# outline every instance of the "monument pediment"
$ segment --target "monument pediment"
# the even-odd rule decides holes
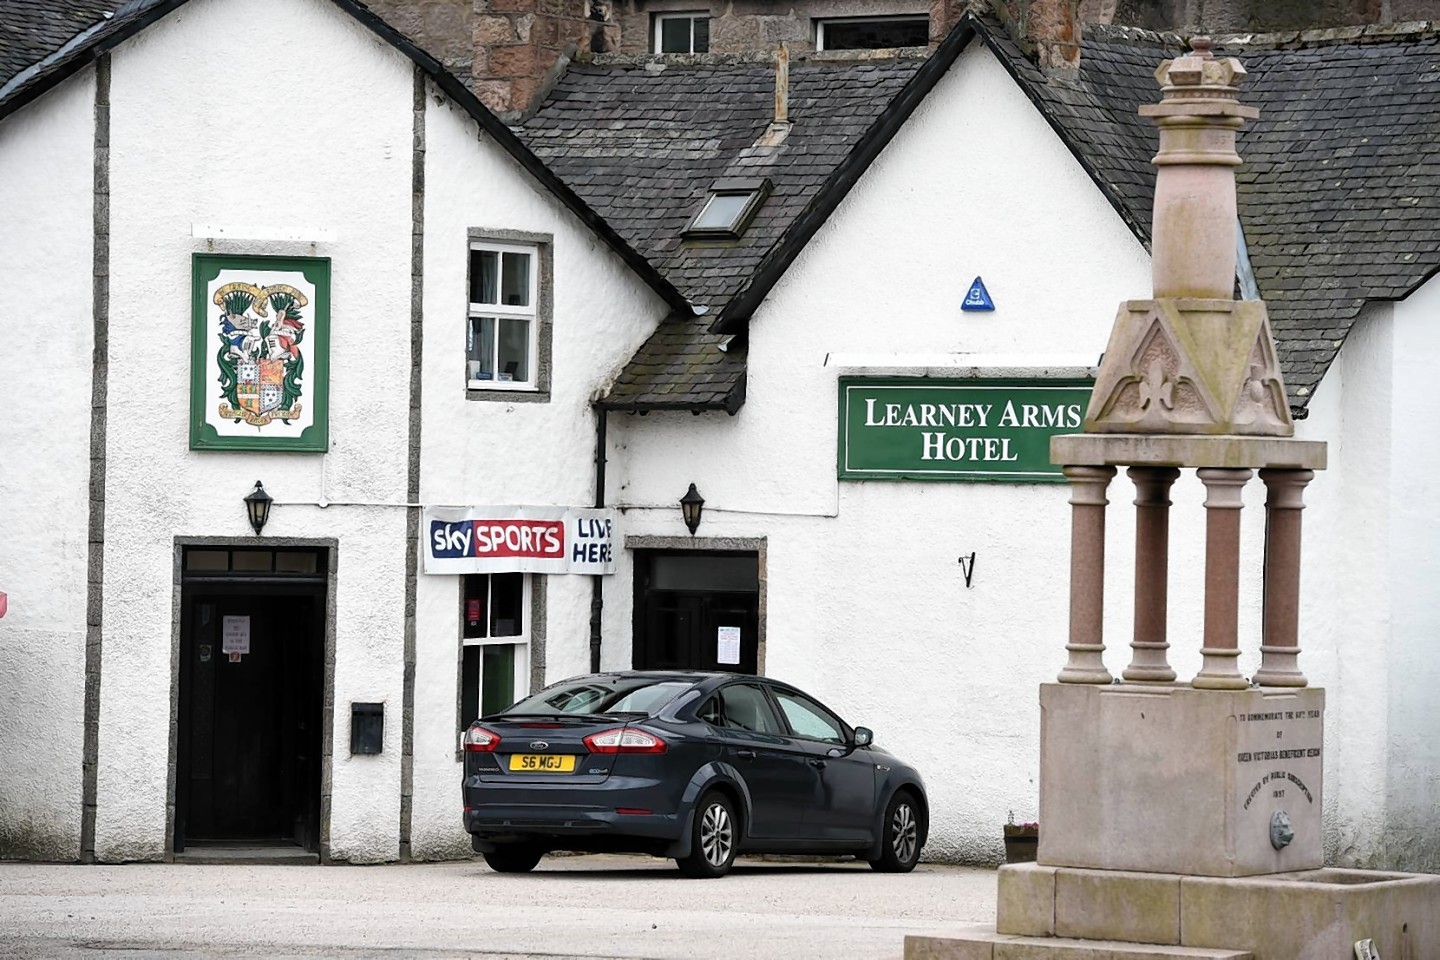
[[[1285,398],[1284,387],[1263,302],[1204,299],[1152,299],[1122,303],[1097,378],[1085,422],[1085,432],[1272,436],[1293,437],[1294,427]]]

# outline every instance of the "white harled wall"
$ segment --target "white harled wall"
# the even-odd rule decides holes
[[[265,536],[337,539],[335,704],[330,851],[336,859],[366,862],[393,859],[398,851],[405,519],[404,509],[346,504],[405,502],[410,294],[411,64],[380,39],[323,0],[195,0],[115,49],[112,66],[110,387],[104,663],[102,673],[96,853],[100,860],[158,859],[164,854],[171,695],[174,537],[192,535],[253,538],[239,501],[258,478],[276,500]],[[217,241],[215,251],[331,257],[332,263],[329,454],[200,453],[188,449],[191,254],[210,247],[190,234],[196,224],[333,233],[334,240],[318,244]],[[349,757],[347,704],[354,699],[386,703],[385,750],[379,756]],[[274,44],[236,45],[262,22]]]
[[[412,64],[325,0],[195,0],[113,51],[105,607],[96,850],[100,860],[158,859],[165,854],[176,536],[252,537],[237,501],[258,477],[278,500],[265,534],[339,541],[330,852],[336,859],[371,863],[399,856],[410,298]],[[998,63],[978,43],[965,53],[772,292],[751,325],[747,405],[738,414],[610,416],[608,501],[623,508],[621,535],[686,536],[675,500],[695,481],[708,501],[700,537],[766,538],[766,672],[808,688],[926,772],[935,813],[930,856],[982,860],[999,854],[999,822],[1034,817],[1039,728],[1036,689],[1064,663],[1069,515],[1064,485],[841,483],[835,479],[836,387],[835,355],[1019,352],[1099,355],[1119,301],[1149,295],[1149,257]],[[1427,374],[1440,358],[1434,283],[1402,303],[1369,307],[1318,391],[1296,435],[1330,441],[1331,466],[1307,492],[1302,667],[1327,690],[1327,856],[1336,862],[1436,869],[1436,595],[1435,445],[1408,441],[1434,408]],[[665,308],[609,250],[431,87],[426,102],[422,503],[587,505],[593,496],[594,392],[620,369]],[[44,331],[27,350],[0,350],[0,446],[28,453],[0,461],[1,588],[11,595],[0,633],[0,700],[13,706],[0,730],[0,846],[25,856],[73,860],[79,847],[86,609],[72,586],[85,584],[91,341],[93,72],[86,70],[0,124],[0,289],[44,291]],[[332,257],[331,451],[327,454],[198,453],[188,450],[190,254],[211,248],[190,235],[192,223],[328,231],[321,244],[216,242],[215,251]],[[467,229],[522,230],[554,236],[553,395],[547,404],[466,401],[461,376]],[[459,596],[456,578],[419,576],[411,850],[419,858],[465,855],[455,756]],[[1173,491],[1171,658],[1183,678],[1196,672],[1203,537],[1200,484],[1187,477]],[[589,577],[547,577],[542,627],[549,680],[588,668]],[[1128,659],[1132,565],[1130,487],[1122,474],[1111,488],[1106,662],[1117,674]],[[1259,629],[1263,486],[1246,490],[1241,671],[1254,670]],[[631,554],[621,550],[619,574],[606,580],[604,666],[631,665]],[[384,753],[349,758],[345,707],[352,699],[387,703]],[[215,47],[264,21],[304,56],[221,57]],[[998,303],[995,313],[961,313],[957,305],[977,273]],[[10,298],[0,317],[21,330],[34,307]],[[956,557],[978,555],[968,590]]]
[[[1064,484],[837,482],[837,377],[890,371],[836,368],[834,355],[985,353],[1075,354],[1098,359],[1120,301],[1150,293],[1149,257],[994,57],[978,43],[964,53],[796,261],[751,321],[746,403],[738,415],[613,417],[613,445],[625,452],[610,489],[616,503],[636,506],[625,514],[624,533],[685,536],[676,501],[693,480],[707,500],[699,536],[767,538],[766,673],[808,689],[854,723],[874,727],[878,742],[917,764],[927,779],[933,816],[929,856],[981,860],[999,855],[1001,825],[1012,808],[1018,820],[1036,818],[1040,684],[1064,665],[1069,539],[1068,492]],[[1129,513],[1116,509],[1111,522],[1110,665],[1117,673],[1128,653]],[[629,635],[632,599],[619,591],[606,594],[606,638]],[[981,275],[998,308],[992,313],[964,313],[958,308],[974,276]],[[628,666],[631,651],[623,642],[606,648],[607,664]],[[967,590],[957,557],[976,552],[973,586]],[[1122,475],[1110,497],[1119,506],[1131,498]]]
[[[1100,356],[1120,301],[1150,296],[1149,257],[994,57],[977,43],[964,54],[793,265],[751,322],[747,402],[738,415],[614,417],[613,445],[626,453],[611,485],[612,500],[628,505],[624,533],[685,536],[675,502],[693,480],[707,499],[701,537],[767,537],[766,673],[810,689],[852,722],[875,727],[879,742],[916,763],[927,778],[933,810],[930,857],[982,860],[1000,855],[1000,823],[1036,817],[1040,683],[1052,680],[1065,661],[1069,548],[1068,491],[1063,484],[836,482],[837,376],[889,373],[888,369],[835,368],[835,355],[987,353]],[[1203,488],[1189,472],[1172,489],[1170,661],[1185,679],[1200,667],[1204,525]],[[1128,662],[1133,603],[1133,488],[1121,471],[1111,486],[1107,534],[1106,665],[1117,676]],[[1265,489],[1257,476],[1246,488],[1242,525],[1241,670],[1248,676],[1258,664]],[[1312,487],[1307,523],[1307,595],[1319,599],[1338,574],[1312,560],[1334,525],[1324,512],[1342,500],[1323,472]],[[1330,616],[1307,612],[1307,626],[1326,632],[1301,659],[1313,683],[1329,686],[1338,671]],[[606,594],[607,637],[630,635],[631,597]],[[961,313],[959,302],[978,273],[998,306],[994,313]],[[607,665],[628,666],[631,650],[622,642],[606,649]],[[957,557],[976,553],[972,586],[967,590]],[[1374,720],[1359,728],[1383,741]]]
[[[478,129],[471,116],[434,95],[427,100],[424,299],[425,314],[421,497],[427,505],[592,505],[594,496],[596,423],[590,400],[642,344],[666,310],[662,301],[589,230]],[[464,382],[468,234],[471,229],[523,231],[553,237],[554,287],[551,390],[549,402],[467,400]],[[412,852],[419,859],[471,854],[469,839],[461,824],[457,667],[461,629],[459,577],[419,575],[417,595],[417,651]],[[544,663],[549,680],[589,670],[591,577],[553,574],[544,578]]]
[[[1440,290],[1432,280],[1402,302],[1367,305],[1316,392],[1296,436],[1329,442],[1329,469],[1317,476],[1306,496],[1302,593],[1302,665],[1310,678],[1327,686],[1326,761],[1326,861],[1353,867],[1440,871],[1440,764],[1436,638],[1440,630],[1440,516],[1434,506],[1440,494],[1440,457],[1423,430],[1440,412],[1428,374],[1440,360],[1440,329],[1434,322]]]
[[[1440,449],[1430,426],[1440,420],[1440,403],[1432,386],[1435,369],[1440,368],[1440,286],[1432,280],[1394,308],[1395,365],[1393,375],[1395,398],[1388,429],[1392,437],[1412,439],[1397,444],[1390,487],[1392,549],[1389,555],[1392,625],[1386,716],[1388,732],[1386,857],[1412,869],[1440,872],[1440,691],[1440,569]]]
[[[166,855],[177,537],[253,538],[239,501],[258,478],[276,499],[265,537],[337,541],[329,853],[336,861],[377,862],[400,856],[410,340],[414,64],[326,0],[194,0],[116,48],[112,55],[110,310],[106,555],[96,854],[101,861],[154,860]],[[425,503],[589,505],[594,497],[595,392],[624,365],[666,311],[663,303],[615,254],[432,86],[426,94],[422,499]],[[0,587],[11,594],[11,612],[0,625],[0,695],[17,709],[0,734],[8,775],[0,784],[0,843],[18,855],[73,860],[80,850],[91,349],[93,73],[86,71],[0,125],[0,204],[14,228],[0,235],[0,286],[41,296],[44,331],[29,351],[0,351],[6,447],[25,450],[36,469],[18,473],[19,460],[2,461],[7,550],[0,554]],[[330,451],[325,454],[194,452],[188,446],[191,254],[208,251],[331,258]],[[467,401],[463,384],[468,229],[545,233],[554,240],[552,394],[547,403]],[[458,743],[459,578],[419,577],[412,843],[417,858],[470,854],[460,821]],[[552,676],[588,667],[590,577],[547,577],[537,630]],[[387,715],[381,755],[348,755],[348,703],[382,701]],[[258,22],[284,41],[265,55],[222,55]],[[317,242],[194,239],[194,224],[214,225],[234,234],[292,232]],[[33,302],[14,299],[14,328],[35,320]]]
[[[86,70],[0,123],[0,292],[0,328],[6,339],[0,351],[0,590],[9,594],[8,614],[0,621],[0,754],[0,856],[70,861],[79,856],[86,631],[92,330],[94,71]]]

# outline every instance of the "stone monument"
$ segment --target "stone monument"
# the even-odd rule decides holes
[[[1208,39],[1195,38],[1191,52],[1157,68],[1163,101],[1140,107],[1160,128],[1153,224],[1153,297],[1122,304],[1097,376],[1082,434],[1054,437],[1050,453],[1072,486],[1069,654],[1057,682],[1041,686],[1040,839],[1037,862],[1000,868],[996,927],[961,937],[907,937],[906,960],[1007,960],[1202,957],[1223,960],[1344,960],[1366,938],[1385,960],[1440,960],[1440,877],[1324,868],[1322,844],[1324,690],[1310,687],[1299,666],[1298,611],[1303,490],[1327,461],[1324,442],[1296,440],[1264,302],[1235,300],[1235,133],[1259,112],[1237,100],[1245,72],[1238,59],[1213,56]],[[1204,487],[1206,526],[1201,670],[1187,682],[1168,663],[1167,611],[1169,490],[1182,469],[1195,469]],[[1121,465],[1135,488],[1134,628],[1129,664],[1114,678],[1104,665],[1103,600],[1107,490]],[[1267,494],[1260,668],[1248,681],[1237,668],[1241,491],[1257,472]]]

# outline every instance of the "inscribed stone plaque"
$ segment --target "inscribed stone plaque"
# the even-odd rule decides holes
[[[1323,698],[1303,697],[1236,713],[1234,796],[1236,842],[1244,849],[1283,849],[1290,841],[1303,845],[1316,843],[1321,835],[1321,786],[1323,774]],[[1286,827],[1294,835],[1285,842]],[[1284,814],[1283,821],[1276,822],[1276,814]]]

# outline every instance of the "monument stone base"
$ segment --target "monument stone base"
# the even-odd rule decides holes
[[[1042,716],[1038,862],[1045,865],[1218,877],[1232,877],[1316,869],[1323,865],[1322,807],[1324,691],[1318,688],[1255,688],[1236,690],[1197,690],[1183,684],[1121,683],[1104,685],[1051,683],[1040,686]]]
[[[1353,958],[1355,942],[1370,938],[1383,960],[1440,960],[1440,876],[1339,869],[1322,869],[1257,877],[1225,878],[1082,869],[1026,864],[1000,867],[998,882],[997,919],[994,931],[951,937],[906,937],[905,960],[1097,960],[1184,957],[1236,960],[1304,960]]]

